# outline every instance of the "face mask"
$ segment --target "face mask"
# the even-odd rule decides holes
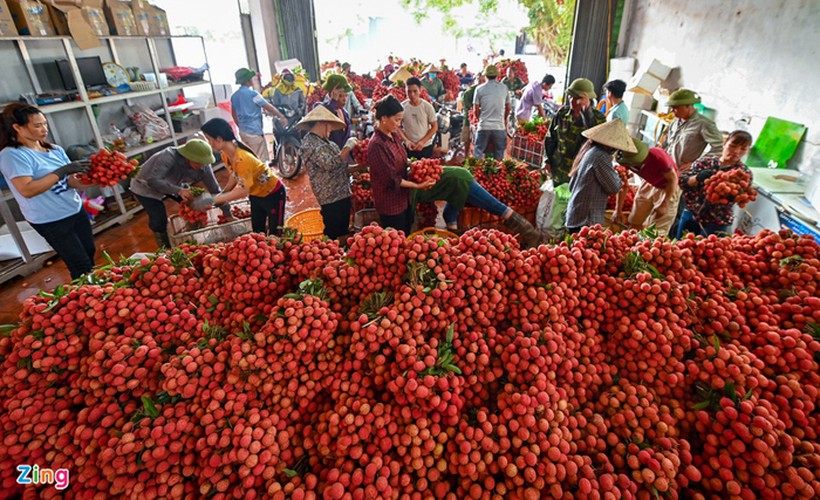
[[[436,73],[428,73],[429,80],[430,78],[431,80],[436,78]]]

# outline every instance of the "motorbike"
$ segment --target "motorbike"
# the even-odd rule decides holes
[[[361,109],[352,117],[352,121],[355,128],[354,133],[359,140],[363,140],[369,138],[373,135],[375,129],[371,119],[371,113],[365,109]]]
[[[299,160],[299,151],[301,144],[302,134],[295,126],[302,117],[294,110],[288,107],[275,106],[285,117],[288,122],[284,125],[278,120],[273,120],[274,130],[275,146],[274,157],[270,164],[277,168],[282,178],[286,179],[290,179],[296,176],[299,172],[301,168],[301,163]]]
[[[434,144],[438,145],[444,151],[446,161],[456,154],[462,146],[461,135],[463,124],[463,114],[448,106],[442,105],[439,109],[437,116],[438,129]]]

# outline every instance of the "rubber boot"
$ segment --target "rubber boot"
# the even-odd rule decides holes
[[[522,248],[529,248],[537,246],[541,243],[542,238],[538,231],[534,228],[530,222],[517,212],[513,211],[511,216],[503,223],[514,232],[520,235],[523,241]]]
[[[159,249],[165,248],[166,249],[171,249],[171,244],[169,238],[168,232],[154,232],[154,237]]]

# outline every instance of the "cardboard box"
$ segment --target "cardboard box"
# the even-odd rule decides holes
[[[137,34],[141,36],[152,36],[151,27],[151,16],[149,10],[149,6],[147,2],[143,0],[132,0],[131,5],[132,10],[135,21],[136,22]]]
[[[121,36],[135,36],[139,35],[137,26],[131,6],[130,0],[105,0],[105,12],[111,34]]]
[[[660,85],[661,81],[659,78],[648,73],[638,73],[630,82],[627,88],[630,92],[640,93],[651,96]]]
[[[48,2],[47,7],[51,21],[54,27],[56,34],[62,36],[70,36],[66,14]]]
[[[17,36],[18,32],[16,27],[10,10],[6,1],[7,0],[0,0],[0,36]]]
[[[629,111],[628,124],[639,124],[641,120],[642,113],[642,109],[636,109],[630,108]]]
[[[85,18],[95,35],[100,36],[108,36],[110,33],[104,10],[104,0],[82,0],[82,8]]]
[[[621,58],[614,58],[610,59],[610,64],[609,68],[611,73],[629,73],[630,78],[634,74],[636,59],[631,57],[623,57]]]
[[[55,36],[56,32],[54,28],[45,5],[38,0],[9,0],[8,4],[18,31],[20,35],[41,36]]]
[[[147,8],[150,18],[150,24],[152,36],[170,36],[171,34],[166,11],[158,7],[149,4]]]
[[[666,80],[671,72],[671,68],[661,63],[656,59],[653,59],[648,65],[642,66],[638,73],[639,75],[644,74],[648,74],[652,75],[662,81]]]
[[[84,14],[82,5],[79,0],[48,0],[48,9],[53,23],[58,34],[72,37],[77,45],[82,50],[87,50],[101,45],[97,35],[89,24]]]
[[[607,78],[607,82],[615,80],[620,80],[626,83],[630,81],[632,77],[632,73],[624,72],[615,72],[611,71]]]
[[[624,95],[624,101],[630,110],[636,109],[639,110],[651,110],[654,103],[654,96],[628,91]]]

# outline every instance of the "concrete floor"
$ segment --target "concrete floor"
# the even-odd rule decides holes
[[[49,291],[60,284],[70,281],[70,276],[63,262],[56,257],[47,263],[45,267],[30,275],[16,278],[0,286],[0,324],[15,323],[22,309],[23,301],[43,290]],[[103,249],[116,260],[121,255],[126,257],[138,252],[152,252],[157,248],[152,234],[147,225],[147,215],[142,210],[131,220],[121,225],[113,227],[99,234],[94,238],[97,246],[96,265],[105,264]],[[308,176],[302,173],[293,179],[284,181],[287,191],[286,218],[295,213],[311,208],[319,208],[311,189]],[[217,180],[224,185],[228,174],[224,168],[216,173]],[[174,214],[177,210],[177,204],[172,201],[167,201],[168,214]]]

